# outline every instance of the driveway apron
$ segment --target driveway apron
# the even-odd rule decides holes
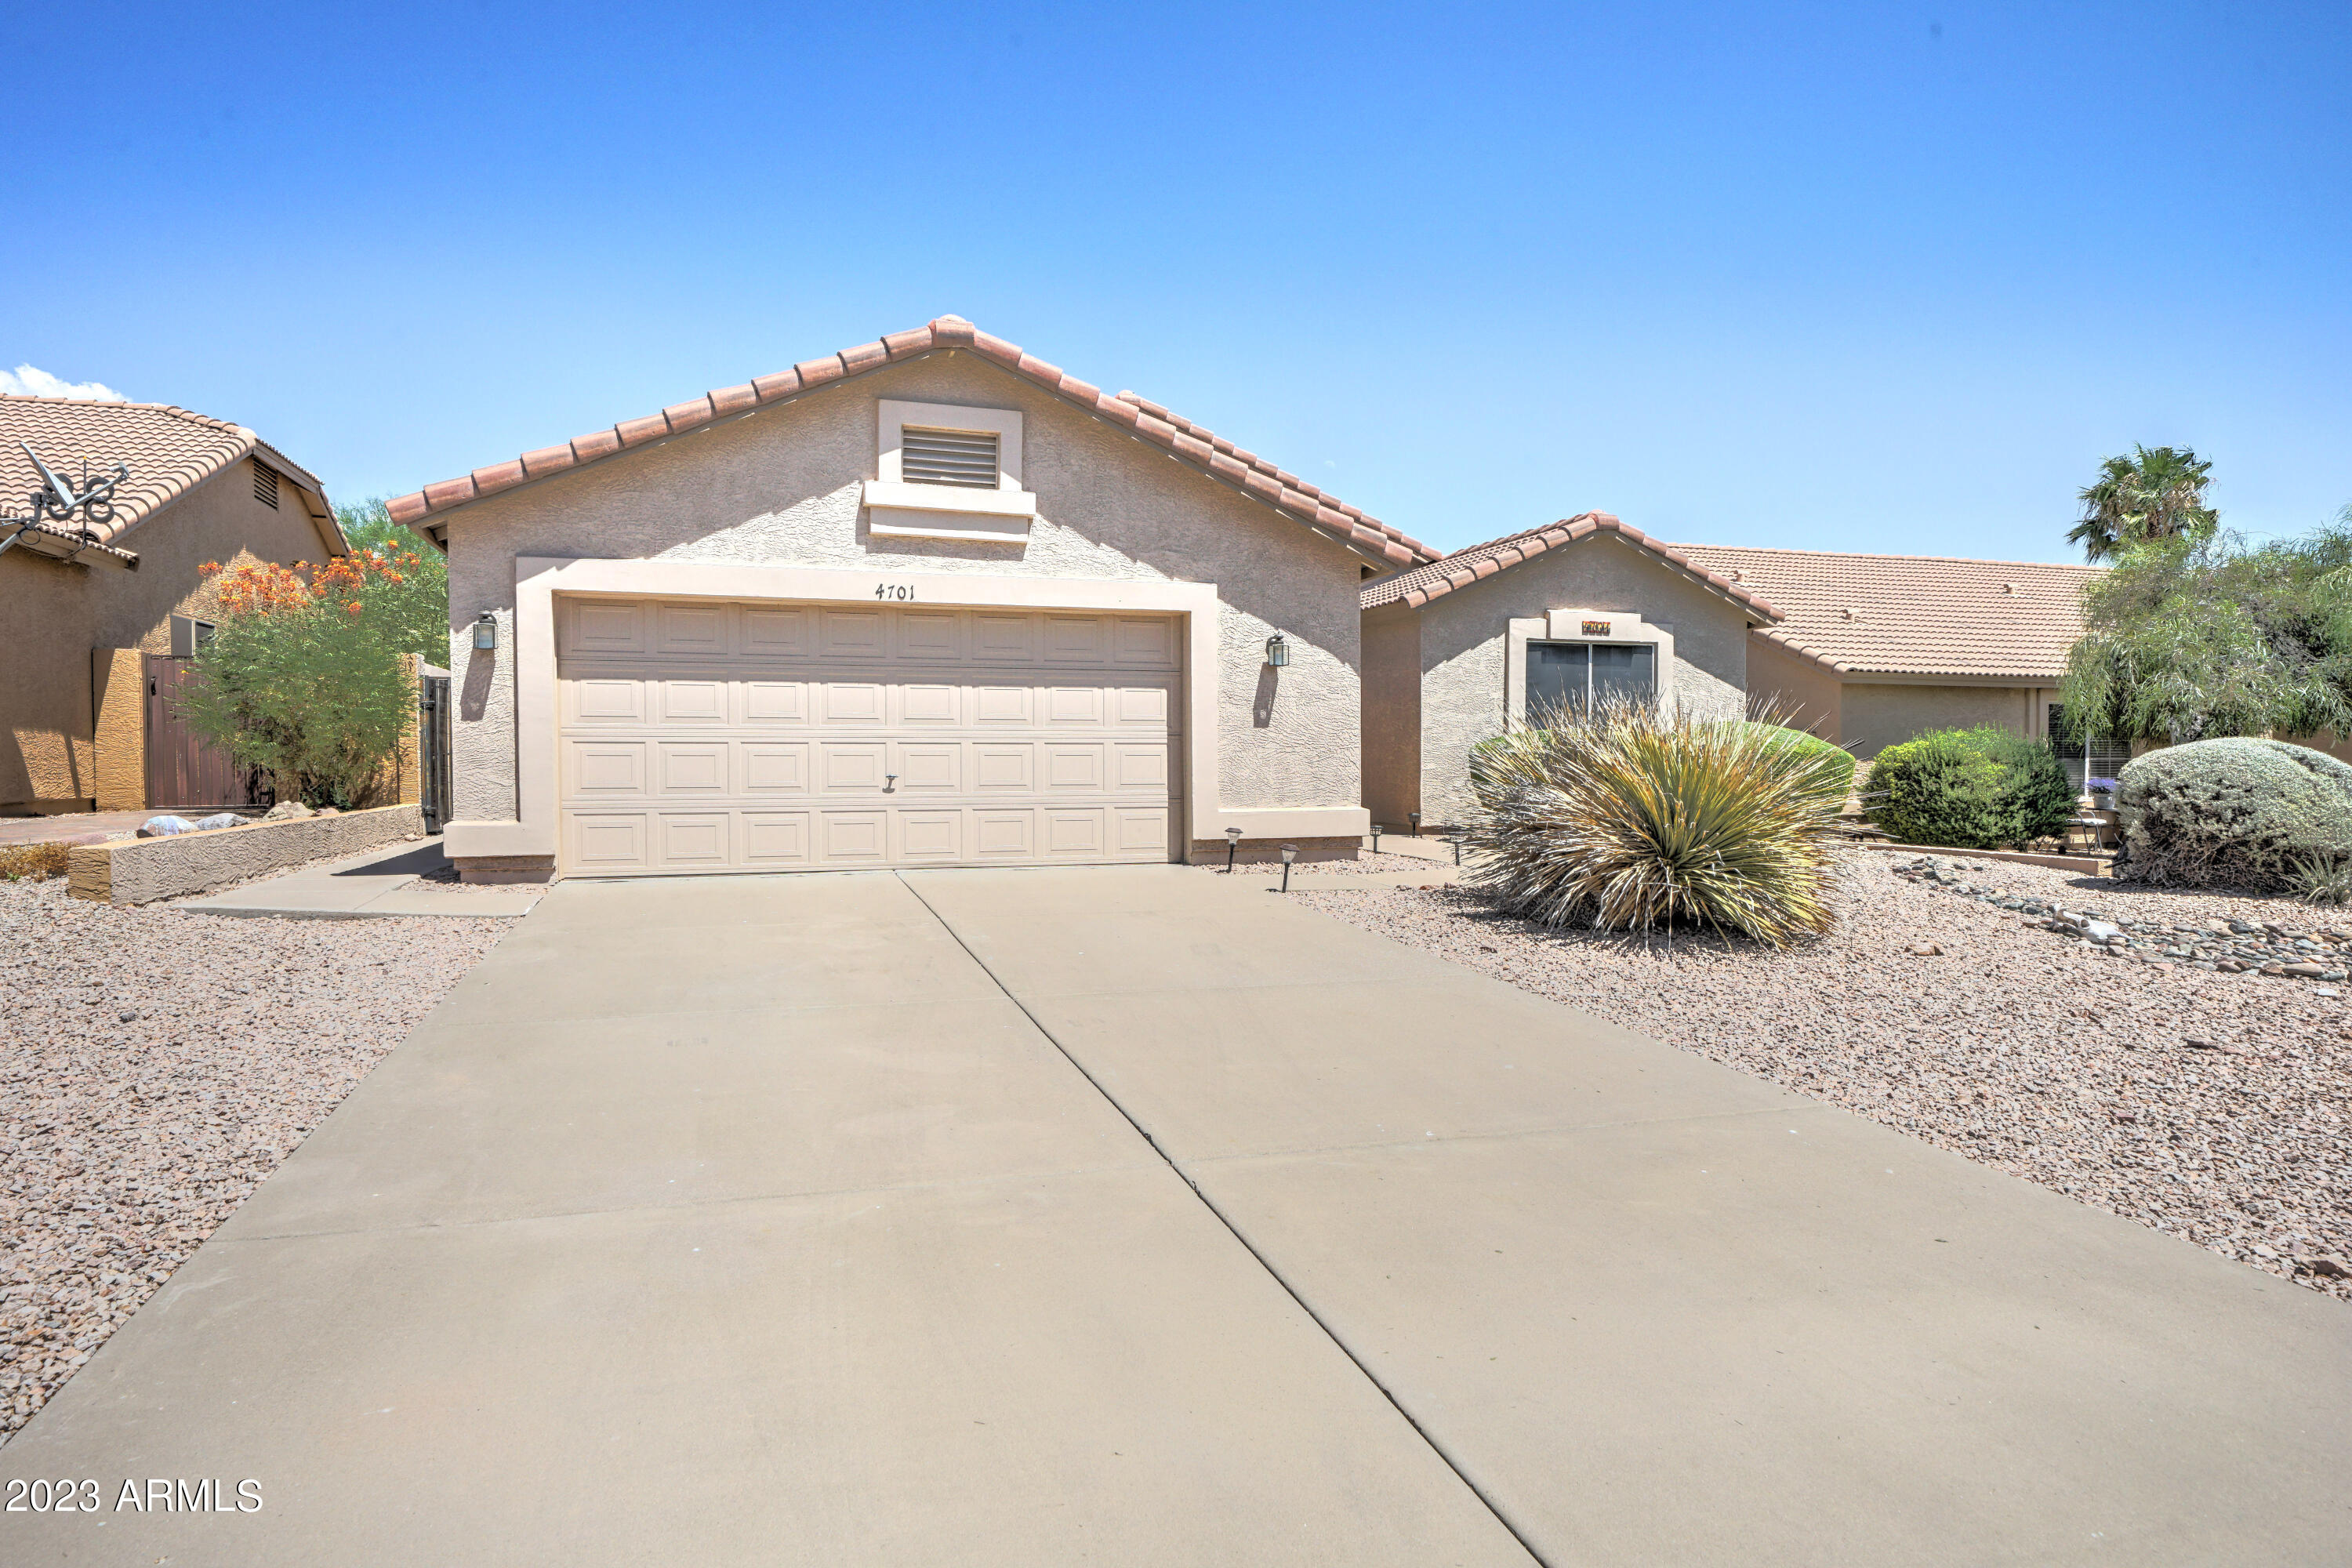
[[[0,1479],[96,1481],[97,1513],[0,1513],[0,1560],[9,1563],[807,1563],[1526,1564],[1528,1553],[1471,1489],[898,877],[881,874],[559,886],[0,1454]],[[243,1480],[257,1482],[259,1511],[235,1512]],[[1056,883],[1081,899],[1117,878]]]
[[[2352,1317],[2335,1300],[1285,901],[1264,879],[1169,871],[909,874],[923,899],[1546,1563],[2179,1563],[2340,1560],[2352,1535]]]

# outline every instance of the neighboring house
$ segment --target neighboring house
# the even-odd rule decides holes
[[[198,568],[205,563],[320,561],[348,549],[318,480],[242,427],[167,405],[0,395],[0,626],[7,629],[0,691],[0,815],[217,805],[244,800],[243,782],[224,758],[195,743],[171,709],[169,692],[185,655],[208,627],[218,589]],[[33,524],[26,500],[44,484],[26,448],[77,489],[123,465],[130,470],[111,496],[112,516],[83,531],[83,516]]]
[[[1459,826],[1471,810],[1468,768],[1471,746],[1544,710],[1608,694],[1660,701],[1696,714],[1741,717],[1750,686],[1750,628],[1769,626],[1780,618],[1770,595],[1732,580],[1604,513],[1589,513],[1474,546],[1370,584],[1360,594],[1365,653],[1362,767],[1365,801],[1375,819],[1402,831],[1418,812],[1423,828]]]
[[[470,879],[914,866],[1164,861],[1223,850],[1229,830],[1253,845],[1351,854],[1369,820],[1359,798],[1359,584],[1435,552],[1154,404],[1087,384],[954,317],[948,318],[401,497],[391,511],[448,550],[457,713],[449,853]]]
[[[1769,601],[1781,614],[1776,624],[1756,629],[1748,654],[1748,692],[1757,705],[1775,704],[1793,724],[1840,742],[1864,759],[1930,729],[1997,726],[2031,738],[2049,736],[2069,651],[2084,632],[2082,591],[2100,569],[2088,566],[1679,544],[1690,561]],[[2130,754],[2127,744],[2094,745],[2093,774],[2111,774]],[[2080,754],[2070,751],[2069,767],[2080,779]]]

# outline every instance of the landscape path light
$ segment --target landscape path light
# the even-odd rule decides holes
[[[1418,810],[1408,812],[1412,836],[1418,837],[1422,816]]]
[[[1281,891],[1287,894],[1291,866],[1297,855],[1297,847],[1294,844],[1286,844],[1281,846],[1279,853],[1283,867],[1283,879]]]
[[[1238,844],[1241,838],[1243,830],[1238,827],[1228,827],[1223,830],[1228,839],[1228,865],[1226,868],[1229,873],[1234,870]]]
[[[1380,853],[1379,840],[1383,829],[1382,825],[1374,822],[1371,826],[1372,852],[1376,854]]]

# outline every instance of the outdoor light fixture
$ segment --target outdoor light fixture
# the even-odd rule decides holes
[[[1372,852],[1379,854],[1379,840],[1383,828],[1382,825],[1373,823],[1371,826]]]
[[[1294,844],[1286,844],[1280,847],[1280,857],[1284,869],[1283,875],[1282,892],[1287,892],[1291,866],[1297,855],[1297,847]]]
[[[1265,647],[1265,662],[1268,666],[1278,668],[1286,667],[1290,662],[1289,647],[1283,634],[1277,633],[1268,638]]]
[[[1422,813],[1416,810],[1408,813],[1413,837],[1418,837]]]
[[[1223,830],[1228,839],[1228,860],[1227,872],[1233,871],[1238,844],[1242,837],[1243,830],[1238,827],[1229,827]]]
[[[1454,839],[1454,861],[1457,868],[1462,864],[1462,840],[1457,837]]]
[[[473,629],[473,647],[478,650],[495,650],[498,645],[498,625],[493,614],[486,612],[478,617]]]

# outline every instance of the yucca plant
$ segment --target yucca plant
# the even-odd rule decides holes
[[[1690,923],[1781,948],[1829,926],[1830,854],[1852,774],[1824,770],[1813,750],[1787,744],[1771,725],[1695,719],[1649,704],[1616,701],[1546,716],[1540,728],[1522,728],[1482,744],[1473,755],[1471,778],[1477,808],[1465,837],[1476,855],[1470,879],[1508,911],[1546,924],[1614,930]]]
[[[2342,905],[2352,901],[2352,859],[2324,854],[2301,858],[2290,862],[2288,882],[2297,897],[2307,903]]]

